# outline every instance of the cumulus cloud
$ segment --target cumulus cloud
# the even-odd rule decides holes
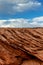
[[[34,27],[43,27],[43,16],[39,17],[37,17],[33,18],[31,23],[30,24]]]
[[[32,19],[26,19],[22,18],[14,19],[4,20],[0,20],[0,27],[10,27],[19,28],[32,27],[43,27],[43,16],[39,17],[36,17]]]
[[[41,2],[40,2],[33,0],[0,0],[0,13],[6,13],[11,14],[17,12],[22,12],[26,10],[30,10],[38,7],[41,6]]]
[[[18,19],[11,19],[4,21],[6,20],[0,20],[0,27],[17,27],[15,28],[20,27],[27,27],[28,25],[28,23],[29,19],[25,19],[22,18]]]
[[[38,22],[43,22],[43,16],[39,17],[37,17],[33,19],[33,21]]]

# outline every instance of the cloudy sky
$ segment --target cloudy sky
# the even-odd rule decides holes
[[[43,27],[43,0],[0,0],[0,27],[16,27],[14,28],[23,27]]]

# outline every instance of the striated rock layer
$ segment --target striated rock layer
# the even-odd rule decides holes
[[[43,28],[32,28],[34,29],[28,28],[0,28],[0,65],[43,65]]]

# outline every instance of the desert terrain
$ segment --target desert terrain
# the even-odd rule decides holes
[[[43,65],[43,28],[0,28],[0,65]]]

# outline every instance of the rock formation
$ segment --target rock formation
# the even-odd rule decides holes
[[[43,28],[0,28],[0,65],[43,65]]]

